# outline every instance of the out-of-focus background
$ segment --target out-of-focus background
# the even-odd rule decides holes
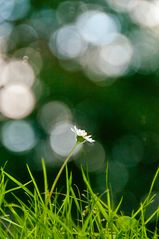
[[[75,125],[90,132],[96,141],[93,145],[86,144],[75,152],[70,164],[73,172],[75,183],[80,181],[80,165],[88,169],[93,188],[97,192],[102,193],[105,189],[105,173],[107,161],[109,164],[109,181],[115,202],[124,196],[122,207],[127,213],[132,209],[136,207],[140,201],[146,194],[159,163],[159,0],[100,0],[96,1],[90,0],[77,1],[41,0],[0,0],[0,165],[7,163],[6,167],[13,175],[22,180],[27,181],[26,163],[28,164],[38,180],[42,182],[41,165],[41,159],[44,159],[48,170],[50,181],[54,178],[57,171],[75,142],[75,137],[70,128]],[[159,181],[154,190],[159,194]]]

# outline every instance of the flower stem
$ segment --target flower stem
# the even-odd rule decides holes
[[[73,153],[75,149],[79,144],[78,140],[71,150],[69,154],[63,163],[54,181],[51,188],[49,195],[49,199],[50,199],[52,195],[56,185],[63,171],[69,160],[73,154]]]

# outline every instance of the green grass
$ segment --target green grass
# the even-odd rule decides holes
[[[50,196],[50,193],[47,180],[47,174],[44,162],[43,161],[44,191],[42,194],[28,166],[28,171],[30,175],[30,181],[24,184],[23,184],[10,175],[2,167],[0,175],[0,239],[75,239],[84,239],[88,238],[95,239],[97,238],[102,239],[129,239],[145,239],[149,238],[156,239],[158,238],[157,221],[159,209],[156,209],[150,216],[145,216],[147,208],[150,206],[156,196],[152,194],[154,185],[159,172],[158,169],[156,173],[147,196],[136,211],[132,212],[131,216],[123,215],[120,211],[121,200],[118,205],[114,208],[110,192],[108,186],[105,191],[106,203],[101,199],[103,195],[98,195],[94,193],[85,172],[82,169],[82,174],[86,189],[81,193],[73,183],[72,174],[68,172],[67,167],[66,168],[66,193],[64,194],[57,191],[57,186]],[[156,228],[153,232],[148,229],[148,225],[152,219],[156,219]],[[24,194],[26,201],[23,200],[16,195],[19,190]],[[7,183],[8,181],[12,181],[13,188],[8,189]],[[8,200],[11,196],[14,200]]]

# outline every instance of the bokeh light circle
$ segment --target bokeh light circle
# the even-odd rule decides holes
[[[128,170],[125,165],[121,163],[114,160],[111,160],[108,165],[109,165],[109,182],[111,186],[112,191],[115,193],[121,192],[125,187],[128,182],[129,177],[129,173]]]
[[[109,44],[101,45],[100,47],[96,47],[88,49],[86,53],[80,60],[80,62],[86,75],[88,76],[90,80],[96,83],[102,82],[103,80],[106,84],[108,79],[108,83],[110,84],[110,77],[112,77],[111,82],[113,82],[113,79],[126,74],[132,60],[133,54],[133,47],[130,41],[127,37],[122,34],[116,34],[114,37],[113,41]]]
[[[97,10],[89,10],[83,13],[77,18],[76,25],[81,35],[85,41],[94,44],[99,45],[103,44],[110,43],[114,37],[114,33],[115,34],[119,32],[119,26],[113,18],[114,17],[110,16],[104,12]]]
[[[50,133],[51,130],[53,126],[57,123],[61,121],[69,121],[72,119],[72,115],[71,111],[67,105],[60,101],[51,101],[43,105],[38,114],[38,119],[40,123],[45,130],[46,132]]]
[[[158,27],[159,25],[159,2],[154,0],[155,1],[151,1],[143,0],[142,1],[138,1],[138,2],[134,8],[132,10],[130,14],[131,18],[133,21],[141,26],[152,28],[154,27]]]
[[[11,15],[14,8],[15,0],[10,0],[8,1],[4,0],[0,0],[0,16],[1,22],[3,19],[3,21],[8,19]]]
[[[25,60],[13,60],[6,64],[2,72],[2,74],[1,78],[4,85],[8,83],[15,83],[17,82],[26,84],[28,86],[32,86],[34,82],[35,77],[34,72],[30,64]]]
[[[112,155],[113,159],[123,164],[128,167],[133,167],[137,165],[143,158],[144,148],[142,141],[140,138],[134,135],[128,135],[124,137],[117,141],[112,150]]]
[[[71,130],[72,127],[73,129],[73,124],[69,122],[65,121],[64,122],[60,122],[56,124],[55,125],[52,129],[50,136],[50,143],[52,148],[54,152],[60,156],[65,157],[67,156],[73,147],[76,143],[76,139],[75,135]],[[80,144],[79,146],[75,152],[76,154],[80,148]]]
[[[3,88],[0,93],[0,110],[2,114],[6,117],[14,119],[20,119],[25,117],[31,113],[35,105],[35,98],[30,88],[29,89],[26,85],[20,84],[9,84]]]
[[[59,29],[51,36],[49,44],[50,48],[52,51],[58,58],[63,59],[70,59],[79,57],[84,51],[86,48],[86,44],[83,40],[76,27],[72,25],[64,25],[66,26],[62,27]]]
[[[15,57],[19,59],[23,59],[24,62],[29,64],[32,68],[33,69],[36,76],[40,73],[43,63],[42,61],[42,57],[39,50],[38,49],[34,49],[34,47],[28,46],[30,47],[22,48],[18,49],[14,54]]]
[[[107,0],[107,1],[114,10],[121,12],[128,12],[132,11],[134,7],[138,4],[139,1],[137,0]]]
[[[37,141],[35,133],[32,126],[29,122],[21,120],[17,121],[9,121],[3,125],[1,132],[1,140],[3,145],[9,150],[13,152],[17,152],[18,153],[27,151],[32,149],[35,145]]]
[[[105,151],[103,147],[100,143],[96,141],[94,144],[88,144],[84,146],[82,151],[79,154],[75,162],[78,167],[82,167],[81,166],[90,172],[97,172],[102,171],[106,168],[105,164],[106,156]]]

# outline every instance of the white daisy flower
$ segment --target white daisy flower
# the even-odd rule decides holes
[[[94,140],[93,140],[91,135],[87,135],[87,132],[84,130],[79,129],[75,126],[72,128],[70,129],[75,133],[76,137],[76,141],[80,143],[87,141],[87,142],[92,143],[96,141]]]

